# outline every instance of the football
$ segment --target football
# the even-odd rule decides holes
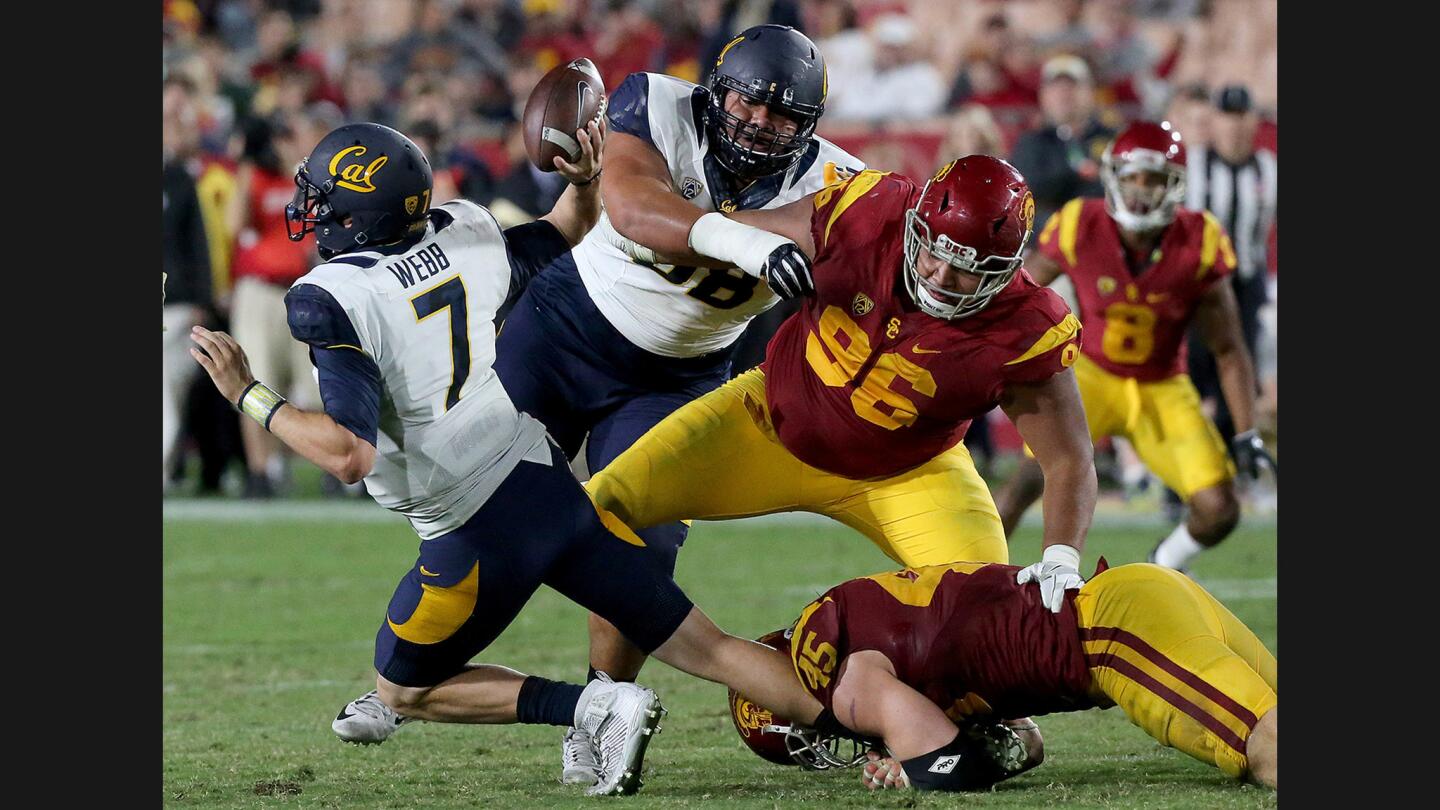
[[[575,133],[604,112],[606,97],[603,82],[595,65],[587,58],[579,58],[551,70],[542,77],[530,94],[523,114],[523,128],[526,151],[531,162],[543,172],[555,171],[553,158],[558,156],[574,163],[581,155],[581,148]]]

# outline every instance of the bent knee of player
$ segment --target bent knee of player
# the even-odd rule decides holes
[[[673,634],[651,652],[652,656],[676,668],[700,677],[715,680],[710,675],[720,671],[720,659],[732,638],[718,627],[698,608],[692,608],[689,613]]]
[[[377,691],[381,701],[393,711],[402,715],[414,715],[423,707],[426,698],[431,691],[433,687],[408,687],[393,683],[382,676],[377,676]]]
[[[1240,506],[1233,487],[1228,482],[1199,491],[1192,496],[1189,503],[1192,519],[1198,526],[1192,529],[1192,533],[1199,542],[1206,545],[1214,545],[1230,534],[1238,523],[1240,515]]]
[[[1246,777],[1252,781],[1278,789],[1278,705],[1260,718],[1247,740],[1246,755],[1248,765]]]
[[[617,476],[602,470],[594,475],[583,485],[596,505],[628,525],[632,525],[633,516],[631,508],[633,498],[629,488],[624,485]]]

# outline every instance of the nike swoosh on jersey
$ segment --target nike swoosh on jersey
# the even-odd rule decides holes
[[[917,354],[930,354],[941,353],[941,350],[930,350],[922,349],[917,342],[912,348],[912,351]]]
[[[439,574],[429,570],[422,564],[419,568],[420,572],[423,576],[437,577]]]

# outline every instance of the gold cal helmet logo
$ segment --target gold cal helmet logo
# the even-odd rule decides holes
[[[388,162],[388,156],[382,155],[365,165],[358,160],[367,153],[367,146],[357,145],[342,150],[333,157],[328,166],[329,173],[337,178],[336,185],[343,188],[362,193],[374,192],[376,188],[371,177]],[[353,154],[355,162],[341,167],[340,162]]]

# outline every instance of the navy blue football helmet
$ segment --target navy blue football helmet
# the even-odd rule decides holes
[[[709,83],[710,98],[706,113],[707,130],[717,159],[727,169],[743,177],[755,178],[786,171],[798,161],[813,141],[814,130],[824,110],[828,87],[825,63],[816,45],[807,36],[788,26],[766,24],[748,28],[726,45],[717,59]],[[771,127],[760,128],[724,110],[728,90],[733,90],[755,103],[765,103],[772,110],[796,121],[797,131],[786,135]]]
[[[433,171],[427,158],[417,145],[395,129],[372,123],[345,124],[325,136],[301,164],[294,177],[298,188],[294,200],[286,208],[287,233],[292,241],[300,241],[306,233],[314,231],[320,255],[327,260],[348,251],[396,241],[422,225],[429,209],[433,185]]]

